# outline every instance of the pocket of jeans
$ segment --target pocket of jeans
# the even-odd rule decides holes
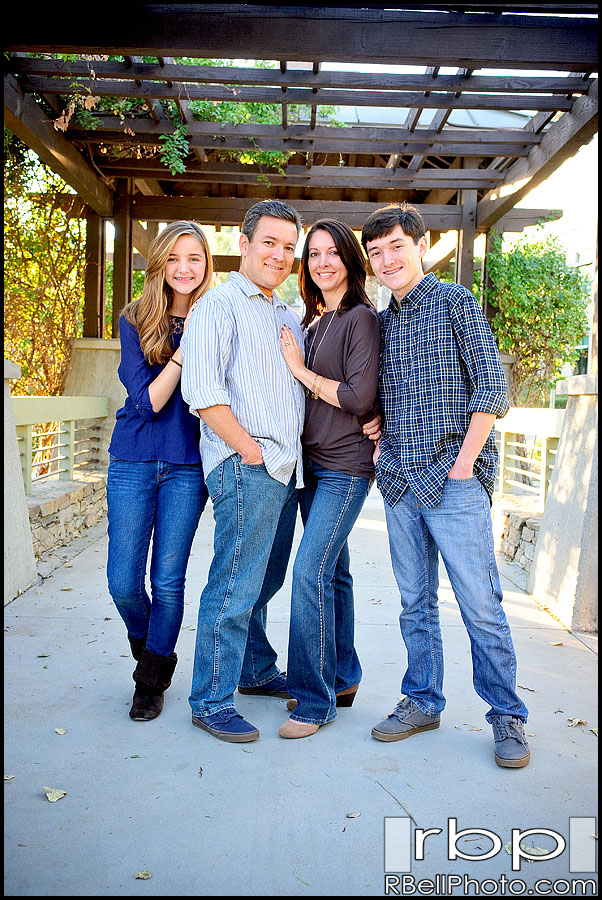
[[[222,462],[211,471],[205,478],[205,483],[212,501],[213,502],[217,501],[223,492],[223,475],[224,463]]]

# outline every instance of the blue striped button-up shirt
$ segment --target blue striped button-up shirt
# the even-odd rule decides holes
[[[380,393],[384,416],[384,428],[376,470],[378,486],[386,502],[393,507],[408,486],[427,508],[440,502],[446,477],[460,450],[469,426],[472,413],[479,411],[503,417],[509,408],[500,356],[489,325],[474,296],[462,285],[443,283],[429,273],[403,299],[399,307],[393,297],[388,307],[379,314],[382,334]],[[474,465],[474,472],[491,497],[497,461],[493,428]]]
[[[303,338],[299,317],[274,293],[272,302],[248,279],[239,272],[232,272],[227,282],[212,289],[199,301],[191,316],[182,340],[183,366],[181,385],[182,394],[192,412],[217,405],[229,405],[239,424],[260,444],[267,472],[277,480],[287,485],[296,469],[296,486],[303,487],[301,437],[304,415],[304,389],[292,375],[281,352],[280,333],[283,324],[291,328],[303,347]],[[205,475],[235,452],[201,420],[200,451]]]

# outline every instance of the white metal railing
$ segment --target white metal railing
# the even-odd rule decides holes
[[[52,397],[34,397],[17,396],[11,398],[16,428],[25,492],[31,495],[33,483],[52,477],[57,477],[61,480],[73,480],[75,471],[82,470],[97,459],[99,425],[77,425],[84,420],[106,418],[109,410],[109,399],[105,397],[64,396]]]
[[[505,417],[495,421],[495,435],[499,453],[499,468],[496,485],[498,493],[528,496],[539,501],[540,507],[544,505],[558,449],[558,444],[565,412],[561,409],[556,410],[532,408],[511,408]]]

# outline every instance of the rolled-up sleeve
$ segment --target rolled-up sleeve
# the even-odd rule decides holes
[[[363,308],[349,331],[346,342],[344,366],[345,380],[338,385],[337,396],[342,409],[359,417],[366,415],[374,408],[378,385],[380,362],[380,326],[377,316],[367,307],[364,314]]]
[[[183,366],[181,384],[182,396],[189,405],[191,413],[198,415],[197,410],[219,405],[230,405],[230,398],[226,383],[226,373],[232,345],[233,325],[229,311],[224,309],[209,292],[194,310],[182,338],[181,345],[183,357]]]
[[[468,290],[463,290],[455,300],[449,304],[450,314],[456,337],[470,381],[471,391],[467,413],[482,412],[494,415],[498,418],[504,417],[510,408],[507,393],[507,387],[499,353],[489,324],[481,308],[475,298]]]
[[[131,398],[138,413],[145,421],[153,420],[160,414],[153,410],[149,394],[149,386],[156,376],[153,372],[141,349],[137,328],[121,316],[119,320],[119,329],[121,349],[121,360],[118,371],[119,377]]]

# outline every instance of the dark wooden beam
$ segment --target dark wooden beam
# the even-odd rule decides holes
[[[132,235],[131,198],[131,185],[127,179],[118,179],[117,184],[114,222],[115,234],[114,238],[113,271],[112,338],[117,338],[119,334],[118,322],[123,308],[132,300],[132,274],[133,258]]]
[[[313,166],[310,170],[305,166],[287,166],[285,174],[251,165],[246,166],[233,163],[209,163],[200,170],[190,170],[172,176],[168,171],[162,178],[180,183],[207,184],[214,182],[225,184],[256,184],[259,177],[268,179],[270,184],[304,187],[319,187],[342,186],[349,188],[388,189],[402,189],[427,190],[433,187],[488,189],[504,180],[503,174],[483,169],[454,169],[430,168],[415,172],[399,168],[395,171],[382,167]],[[112,174],[127,175],[132,173],[131,166],[118,167],[111,167]]]
[[[419,133],[414,141],[394,142],[374,141],[367,145],[364,141],[341,143],[334,128],[331,140],[276,139],[256,137],[191,136],[189,142],[192,148],[203,147],[207,152],[223,150],[251,150],[330,153],[351,153],[367,155],[390,154],[394,153],[401,155],[416,154],[444,156],[473,156],[477,150],[483,156],[500,156],[521,157],[527,155],[532,144],[528,145],[495,143],[467,144],[447,143],[443,134],[440,141],[431,144],[420,140]],[[134,134],[125,134],[117,124],[113,130],[97,129],[91,132],[76,127],[69,130],[73,138],[92,145],[100,143],[109,144],[163,146],[160,135],[173,132],[173,127],[165,128],[155,135],[136,130]],[[153,165],[152,161],[136,160],[141,171]],[[138,122],[131,122],[126,126],[133,130],[138,128]],[[99,163],[104,171],[108,171],[113,163],[105,165]]]
[[[37,7],[35,16],[23,16],[21,10],[5,14],[6,51],[81,53],[101,54],[110,48],[112,54],[205,57],[237,59],[296,59],[301,53],[309,60],[423,65],[426,58],[433,65],[444,66],[596,71],[598,62],[596,19],[465,12],[431,12],[343,8],[180,3],[166,11],[165,3],[118,4],[107,0],[92,29],[81,15],[58,15],[51,3]]]
[[[204,224],[240,225],[246,212],[256,201],[250,198],[200,197],[149,197],[135,196],[131,202],[132,217],[144,221],[171,221],[177,219],[194,219]],[[299,212],[305,225],[310,225],[322,216],[333,216],[355,228],[361,228],[370,213],[383,206],[384,202],[346,202],[319,200],[292,200],[288,200]],[[460,221],[460,210],[455,206],[419,205],[415,207],[421,212],[427,228],[443,231],[458,229]]]
[[[90,207],[86,207],[86,239],[85,262],[83,319],[83,337],[102,338],[104,334],[105,263],[105,221],[94,211]]]
[[[546,179],[567,159],[575,154],[580,146],[589,142],[598,129],[598,86],[596,82],[591,88],[588,94],[577,99],[571,113],[566,113],[555,122],[544,135],[540,145],[532,149],[527,158],[518,161],[507,170],[502,187],[492,191],[479,202],[477,218],[480,228],[486,231],[532,189]],[[506,196],[501,196],[502,188],[507,185],[512,188]]]
[[[160,204],[165,201],[164,214],[148,221],[146,229],[142,228],[136,217],[143,219],[141,197],[134,198],[132,202],[132,222],[133,242],[136,247],[145,246],[156,236],[158,222],[181,218],[184,210],[178,203],[182,199],[188,211],[195,202],[201,210],[215,209],[221,198],[202,197],[173,198],[145,195],[148,200],[146,215],[155,206],[154,213],[161,208]],[[371,204],[352,200],[344,202],[303,199],[289,201],[305,215],[326,216],[331,215],[335,217],[349,215],[362,226],[365,219],[375,208],[382,207],[384,203]],[[507,213],[496,225],[496,230],[504,232],[521,232],[527,227],[546,221],[559,220],[564,212],[558,209],[536,208],[516,208]],[[432,235],[437,232],[457,229],[461,223],[457,205],[428,204],[413,204],[431,224],[427,229]],[[213,222],[206,218],[202,219],[205,224],[239,224],[246,211],[255,201],[251,199],[235,201],[222,197],[228,218],[234,216],[233,221]],[[69,203],[70,216],[85,216],[87,207],[80,199],[75,207],[71,200],[64,195],[56,196],[56,201],[65,209]],[[439,220],[442,227],[438,229],[436,224]],[[168,206],[174,211],[175,215],[171,215]],[[144,241],[140,238],[144,231]],[[136,243],[137,237],[141,244]]]
[[[487,128],[447,129],[442,133],[432,128],[420,128],[413,131],[404,128],[363,125],[353,126],[316,125],[312,130],[309,124],[289,124],[286,130],[279,125],[269,125],[261,123],[245,124],[234,124],[218,122],[203,122],[194,120],[189,123],[187,134],[192,140],[199,136],[216,139],[215,147],[219,148],[220,138],[264,138],[290,141],[292,147],[297,140],[313,140],[317,145],[322,141],[357,142],[376,143],[389,141],[398,143],[411,142],[429,143],[445,141],[446,144],[497,143],[517,145],[532,145],[540,143],[542,136],[525,128]],[[120,132],[126,141],[125,127],[135,128],[138,135],[148,134],[156,136],[173,132],[173,123],[169,122],[158,124],[147,118],[132,118],[121,126],[116,125],[115,116],[98,116],[95,131],[86,131],[75,125],[71,126],[72,132],[92,138],[99,132],[115,133]]]
[[[313,70],[311,63],[308,69],[260,69],[248,67],[206,66],[187,64],[165,64],[143,63],[133,56],[131,64],[109,61],[63,60],[20,57],[12,57],[7,67],[12,72],[30,76],[51,77],[89,77],[92,67],[96,79],[105,78],[133,80],[141,85],[142,81],[212,84],[293,87],[366,90],[431,91],[435,86],[438,91],[467,91],[482,93],[556,93],[561,94],[586,92],[592,80],[566,76],[485,75],[481,76],[439,75],[434,86],[431,73],[415,74],[368,73]]]
[[[72,187],[81,198],[99,215],[109,217],[113,214],[113,194],[66,138],[56,130],[37,104],[32,98],[23,94],[19,85],[13,75],[4,75],[4,95],[5,125],[30,148],[68,184]]]
[[[83,80],[75,82],[71,79],[29,76],[23,84],[23,91],[29,93],[70,95],[76,91],[85,96],[89,94],[104,97],[180,100],[183,90],[187,101],[198,100],[216,102],[254,102],[272,104],[304,105],[363,106],[389,108],[393,107],[431,109],[454,109],[564,111],[572,109],[573,100],[565,95],[461,94],[433,90],[427,95],[417,92],[388,91],[384,92],[376,91],[319,90],[315,93],[309,88],[238,87],[233,89],[225,85],[170,84],[145,82],[138,86],[135,81],[107,80]]]

